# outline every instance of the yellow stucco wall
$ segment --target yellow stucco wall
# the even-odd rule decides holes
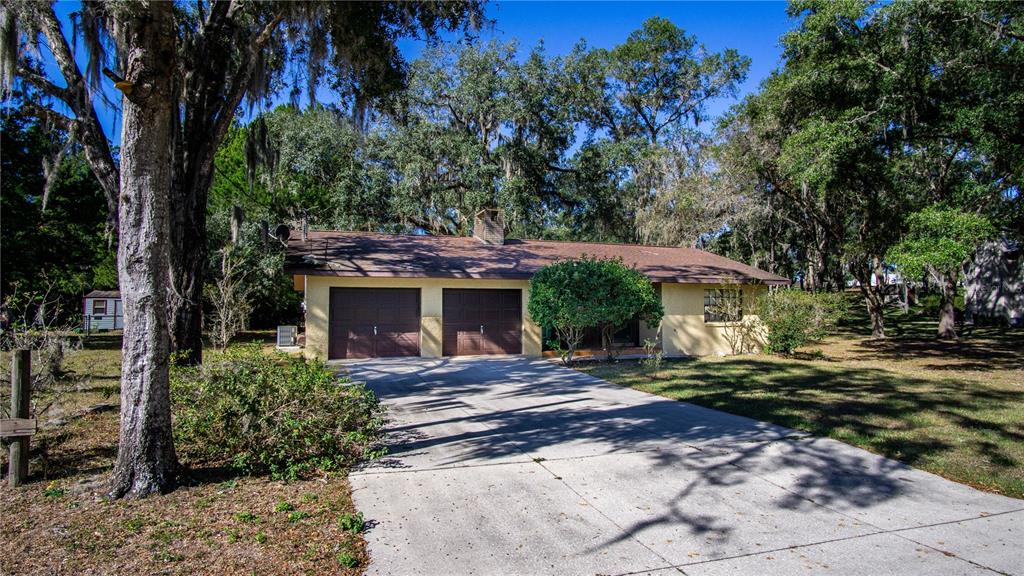
[[[426,357],[440,357],[442,353],[442,291],[446,288],[498,288],[522,290],[523,328],[523,355],[536,357],[541,355],[541,328],[530,319],[527,308],[529,296],[529,282],[524,280],[494,280],[426,278],[356,278],[325,276],[306,276],[306,301],[305,352],[307,356],[327,359],[329,294],[332,287],[393,288],[419,288],[421,292],[421,356]],[[661,296],[665,314],[661,325],[649,327],[641,321],[640,339],[660,340],[665,356],[727,355],[734,352],[727,332],[730,328],[723,323],[705,323],[703,316],[704,289],[724,287],[719,285],[699,284],[665,284],[661,285]],[[747,309],[745,322],[757,322],[750,309],[757,295],[766,288],[762,286],[744,286],[743,302]]]
[[[737,331],[727,332],[731,328],[725,322],[705,323],[703,313],[704,290],[725,287],[720,285],[700,284],[666,284],[661,285],[662,301],[665,313],[661,326],[663,351],[666,356],[687,356],[726,355],[734,353],[733,345],[730,341],[730,335],[737,334]],[[759,293],[767,288],[763,286],[748,285],[743,287],[744,322],[756,324],[758,319],[752,313],[752,305]]]
[[[422,278],[360,278],[325,276],[306,276],[306,298],[305,355],[327,359],[329,294],[331,287],[369,288],[419,288],[421,292],[421,356],[426,357],[440,357],[442,353],[442,292],[444,288],[522,289],[523,330],[522,341],[524,355],[534,357],[541,356],[541,328],[530,319],[527,309],[529,294],[529,283],[525,280],[501,280]]]

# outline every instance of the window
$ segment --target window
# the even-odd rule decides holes
[[[93,301],[92,312],[93,315],[105,315],[107,312],[107,301],[103,299],[98,299]]]
[[[722,322],[737,321],[742,319],[742,293],[735,289],[704,289],[704,322]]]

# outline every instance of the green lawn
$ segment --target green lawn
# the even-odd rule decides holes
[[[636,389],[837,439],[978,488],[1024,499],[1024,335],[1019,331],[978,330],[969,340],[944,343],[914,336],[877,341],[850,334],[819,346],[824,358],[783,358],[764,355],[668,361],[656,372],[627,361],[580,366],[581,371]]]

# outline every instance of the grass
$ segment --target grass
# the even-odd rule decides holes
[[[894,314],[889,319],[891,338],[873,341],[857,329],[846,328],[841,335],[792,358],[761,355],[667,361],[659,371],[651,371],[635,362],[603,363],[580,367],[585,372],[632,388],[837,439],[977,488],[1024,499],[1024,331],[980,327],[965,333],[960,341],[942,342],[932,338],[936,323],[924,318]]]
[[[346,477],[339,475],[307,481],[281,482],[264,477],[228,477],[219,470],[194,470],[189,483],[169,494],[140,500],[111,501],[103,496],[103,486],[116,456],[120,359],[119,335],[95,335],[85,340],[83,347],[70,353],[65,365],[76,377],[76,386],[40,421],[43,428],[33,439],[29,482],[19,489],[0,486],[0,574],[198,574],[360,574],[368,561],[363,536],[339,522],[339,518],[357,516]],[[6,471],[6,449],[0,463]],[[254,334],[253,339],[271,335]]]

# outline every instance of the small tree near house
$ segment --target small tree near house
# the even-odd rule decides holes
[[[742,284],[737,283],[730,283],[708,295],[706,290],[706,315],[710,314],[721,323],[722,335],[729,345],[731,354],[742,354],[755,352],[761,347],[762,333],[761,325],[753,314],[753,302],[744,292]]]
[[[641,273],[624,265],[620,260],[590,258],[585,255],[580,258],[562,261],[543,268],[534,275],[530,283],[530,297],[528,308],[533,319],[544,328],[553,330],[565,347],[561,360],[567,364],[571,362],[587,328],[600,327],[606,348],[610,351],[611,333],[636,316],[651,325],[660,322],[663,315],[661,303],[650,281]]]
[[[768,352],[787,355],[792,354],[800,347],[823,339],[832,333],[838,320],[844,314],[844,300],[841,294],[836,293],[803,291],[798,288],[781,288],[763,294],[757,299],[756,308],[758,319],[765,329],[765,348]]]
[[[233,244],[220,249],[220,273],[208,283],[205,290],[207,299],[211,306],[211,314],[205,319],[210,338],[215,348],[223,351],[238,333],[246,328],[251,308],[249,297],[250,290],[248,279],[251,270]]]
[[[889,251],[887,258],[897,266],[905,277],[921,277],[927,274],[940,288],[941,295],[938,331],[938,338],[956,338],[954,301],[962,269],[984,240],[994,235],[995,229],[986,217],[953,208],[930,207],[910,215],[907,220],[908,231],[903,240]]]

